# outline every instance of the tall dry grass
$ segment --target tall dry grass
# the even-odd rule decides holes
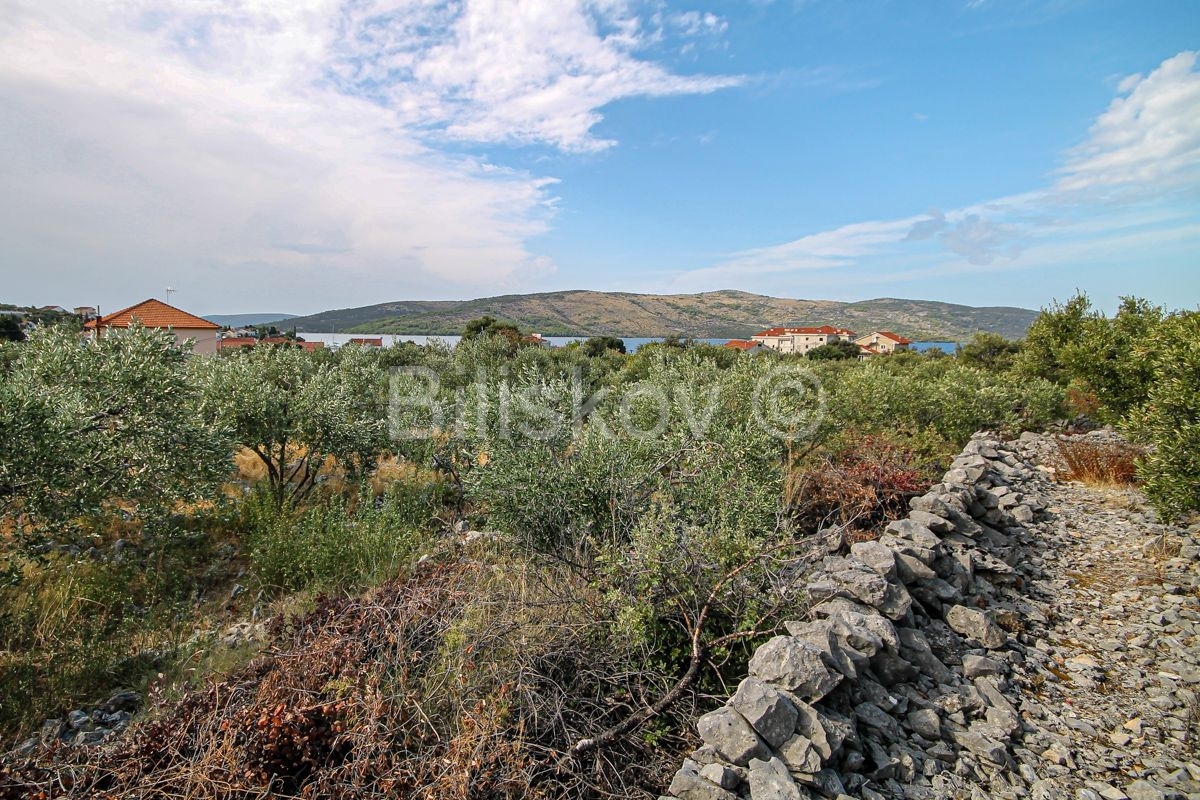
[[[1096,486],[1127,486],[1137,484],[1136,468],[1138,459],[1145,454],[1144,448],[1127,442],[1115,441],[1097,441],[1080,437],[1060,439],[1058,443],[1059,452],[1067,468],[1065,475],[1066,479]]]

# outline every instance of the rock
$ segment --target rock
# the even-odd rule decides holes
[[[701,739],[732,764],[744,766],[753,758],[763,758],[768,756],[769,752],[766,746],[757,735],[751,725],[733,708],[727,706],[702,716],[697,725]]]
[[[890,619],[898,621],[906,616],[912,605],[912,599],[907,590],[903,585],[889,583],[884,598],[877,607]]]
[[[931,531],[938,534],[947,534],[954,531],[955,527],[951,519],[949,508],[943,504],[941,506],[947,510],[946,516],[915,508],[909,515],[910,520],[927,528]]]
[[[1165,800],[1166,794],[1156,786],[1148,781],[1143,779],[1139,779],[1125,787],[1125,794],[1129,796],[1129,800]]]
[[[901,657],[915,665],[924,674],[928,676],[938,683],[949,684],[954,680],[954,675],[937,656],[933,654],[927,638],[922,632],[909,628],[902,628],[897,630],[901,641]]]
[[[681,800],[736,800],[736,795],[729,791],[702,777],[694,762],[685,761],[685,765],[674,776],[668,789],[670,795]]]
[[[823,762],[829,761],[841,746],[842,738],[837,738],[836,745],[831,741],[825,726],[825,722],[815,708],[801,701],[796,701],[796,706],[798,714],[796,729],[797,733],[810,741],[813,747],[820,756]]]
[[[962,659],[963,675],[969,679],[985,676],[998,676],[1007,673],[1007,668],[997,660],[974,654],[965,654]]]
[[[704,766],[699,771],[700,777],[727,790],[734,790],[741,784],[742,779],[737,770],[720,763],[712,763]]]
[[[1002,629],[991,620],[986,613],[980,610],[960,605],[950,606],[944,615],[947,623],[953,630],[978,642],[989,649],[996,649],[1003,646],[1007,640],[1007,636]]]
[[[851,555],[869,566],[887,580],[890,580],[896,576],[896,565],[894,551],[876,541],[853,542],[850,549]]]
[[[878,607],[884,600],[887,594],[889,583],[884,577],[868,565],[856,558],[845,558],[833,556],[825,559],[822,566],[828,578],[835,586],[835,592],[827,596],[847,596],[858,600],[869,606]],[[814,585],[810,585],[809,594],[815,600],[827,599],[821,595],[822,591],[814,591]]]
[[[930,709],[920,709],[909,712],[906,719],[909,728],[926,739],[933,741],[939,740],[941,733],[941,727],[940,718],[936,710]]]
[[[841,682],[843,676],[830,670],[825,664],[821,651],[813,645],[790,636],[777,636],[758,648],[748,665],[750,675],[794,693],[805,701],[813,702],[822,698]]]
[[[754,729],[763,740],[772,748],[776,748],[791,737],[795,729],[798,713],[794,705],[774,687],[755,677],[748,677],[742,681],[729,703]]]
[[[750,797],[754,800],[804,800],[800,789],[794,782],[785,764],[778,758],[772,758],[768,761],[757,759],[750,762],[749,777]]]
[[[920,559],[902,552],[896,552],[894,557],[898,578],[906,584],[911,584],[920,580],[930,580],[938,577],[937,572]]]
[[[810,643],[820,651],[827,666],[852,679],[857,678],[859,670],[866,667],[868,663],[868,656],[849,644],[848,637],[858,632],[845,623],[845,619],[840,617],[832,617],[811,622],[801,622],[791,621],[785,622],[785,627],[790,635],[804,642]],[[846,633],[834,632],[840,626]],[[874,651],[867,640],[868,648]]]
[[[955,743],[995,765],[1004,765],[1007,760],[1007,753],[1006,746],[997,740],[978,731],[975,726],[969,729],[952,733],[952,737]]]
[[[793,736],[777,749],[779,756],[791,772],[796,773],[814,774],[821,769],[823,763],[821,754],[810,739],[798,734]]]
[[[864,724],[882,736],[885,740],[894,742],[903,739],[903,733],[898,722],[875,704],[870,702],[862,702],[854,707],[855,716]]]

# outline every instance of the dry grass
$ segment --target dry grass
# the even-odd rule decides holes
[[[1137,481],[1136,474],[1136,462],[1144,453],[1144,449],[1132,444],[1123,442],[1101,442],[1080,438],[1060,439],[1058,445],[1060,454],[1067,468],[1065,474],[1066,479],[1094,486],[1106,487],[1135,485]]]
[[[0,800],[20,797],[177,798],[245,798],[249,797],[474,799],[493,798],[644,798],[658,793],[691,742],[669,734],[655,744],[635,734],[603,750],[564,763],[565,750],[580,739],[594,736],[663,690],[663,676],[630,670],[597,624],[602,598],[568,570],[501,561],[484,546],[472,549],[470,562],[429,560],[408,578],[390,581],[362,598],[324,597],[299,618],[281,613],[271,625],[273,642],[248,664],[173,697],[163,691],[143,722],[109,747],[87,748],[44,747],[26,759],[0,758]]]
[[[371,491],[376,497],[384,495],[390,487],[396,484],[423,485],[443,482],[443,475],[427,468],[423,468],[412,462],[389,455],[379,458],[370,478]]]
[[[441,481],[443,477],[438,473],[391,455],[384,455],[378,459],[369,474],[369,480],[372,492],[376,497],[384,495],[390,486],[397,484],[424,485]],[[233,458],[237,479],[247,483],[255,483],[267,478],[266,466],[251,449],[243,448]],[[346,480],[346,470],[334,457],[326,457],[318,472],[327,491],[338,492],[348,491],[349,485]],[[289,460],[301,458],[306,452],[302,446],[293,446],[288,450]]]

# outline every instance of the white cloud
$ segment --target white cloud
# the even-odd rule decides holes
[[[1168,59],[1147,76],[1131,75],[1118,85],[1118,96],[1091,127],[1088,139],[1070,152],[1056,186],[1061,192],[1131,186],[1147,191],[1195,183],[1200,169],[1200,74],[1195,71],[1197,53],[1188,51]]]
[[[377,292],[434,295],[513,286],[549,274],[555,265],[530,251],[528,240],[547,230],[554,211],[552,180],[437,149],[444,136],[489,142],[515,140],[546,143],[567,150],[593,150],[606,145],[590,135],[602,105],[623,96],[708,91],[732,79],[681,77],[635,55],[642,24],[618,2],[517,4],[515,13],[485,0],[455,3],[402,0],[392,4],[314,0],[175,0],[18,2],[0,20],[0,174],[9,190],[0,197],[0,235],[9,257],[26,266],[7,288],[44,294],[53,283],[90,296],[157,289],[158,273],[206,275],[213,303],[235,290],[297,294],[301,279],[314,295],[299,302],[312,310],[362,297],[364,283]]]
[[[488,142],[546,143],[568,152],[602,151],[616,142],[594,137],[591,130],[603,119],[599,109],[618,98],[705,93],[740,84],[741,78],[729,76],[686,76],[674,74],[655,62],[637,57],[638,50],[659,39],[663,30],[644,24],[624,3],[577,0],[472,0],[452,9],[429,3],[373,4],[347,13],[339,41],[341,59],[336,72],[344,85],[375,95],[409,122],[455,139]],[[670,26],[683,36],[709,35],[723,31],[725,22],[715,15],[692,12],[669,17]]]
[[[782,273],[809,273],[846,268],[854,265],[856,261],[882,252],[890,245],[902,240],[919,218],[909,218],[900,220],[857,223],[803,237],[784,244],[747,250],[735,253],[715,266],[689,271],[676,278],[675,288],[726,288],[733,285],[740,285],[747,280]]]

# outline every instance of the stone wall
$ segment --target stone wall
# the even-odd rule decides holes
[[[1023,621],[1041,613],[1020,599],[1020,548],[1032,542],[1026,528],[1043,509],[1042,492],[1047,478],[998,442],[977,434],[955,460],[940,483],[912,501],[909,517],[890,523],[877,541],[853,543],[846,555],[830,554],[807,579],[809,618],[785,623],[787,633],[762,644],[749,663],[749,674],[726,705],[700,718],[697,726],[703,742],[675,775],[667,794],[680,800],[789,800],[813,797],[914,798],[995,796],[1011,784],[1013,796],[1024,796],[1025,783],[1012,751],[1021,723],[1006,676],[1023,657],[1014,637]]]

